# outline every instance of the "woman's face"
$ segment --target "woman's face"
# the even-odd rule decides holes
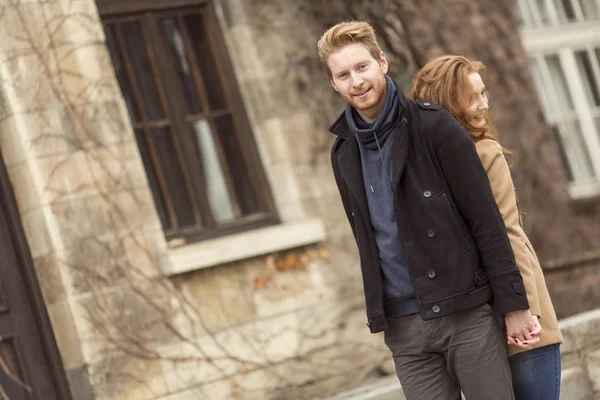
[[[485,112],[489,109],[487,91],[479,73],[471,73],[468,77],[471,84],[471,89],[468,106],[465,110],[465,116],[469,124],[476,128],[480,128],[484,127],[486,123],[485,118]]]

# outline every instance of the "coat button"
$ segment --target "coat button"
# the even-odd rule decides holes
[[[437,305],[435,305],[432,307],[432,311],[437,314],[438,313],[440,312],[440,307]]]
[[[424,103],[423,101],[423,105],[426,107],[428,107],[432,104],[430,102],[426,101]]]
[[[431,197],[432,194],[430,190],[426,190],[423,192],[423,196],[427,198]]]
[[[434,270],[429,270],[428,273],[428,277],[431,279],[435,278],[436,274]]]
[[[433,238],[435,235],[435,231],[432,229],[431,228],[428,232],[428,236],[429,238]]]

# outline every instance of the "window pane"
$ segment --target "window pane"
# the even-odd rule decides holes
[[[580,0],[580,2],[583,14],[585,20],[590,20],[597,19],[598,17],[598,9],[597,5],[596,0]]]
[[[187,59],[184,44],[180,30],[173,18],[161,20],[160,25],[162,32],[171,54],[171,59],[177,72],[183,90],[187,101],[188,109],[191,113],[200,113],[202,110],[196,92],[194,82],[191,76],[190,66]]]
[[[150,61],[147,52],[141,26],[139,22],[128,22],[119,25],[121,35],[125,45],[126,57],[131,65],[133,74],[137,82],[137,86],[140,91],[142,96],[143,106],[147,117],[151,120],[162,119],[165,115],[160,99],[159,93],[156,84],[150,65]]]
[[[595,105],[600,105],[600,94],[598,90],[599,86],[598,78],[599,77],[595,76],[589,55],[587,51],[579,51],[575,53],[577,61],[579,72],[582,77],[584,83],[585,89],[589,103]]]
[[[560,63],[559,57],[556,55],[552,55],[545,58],[547,63],[556,97],[557,104],[559,109],[553,112],[559,112],[563,110],[567,110],[571,111],[574,110],[574,105],[568,88],[566,79]]]
[[[149,185],[153,195],[155,203],[163,228],[164,229],[170,229],[171,225],[161,191],[158,182],[157,173],[152,161],[146,137],[142,130],[136,130],[135,134],[141,157],[147,174]]]
[[[219,110],[227,107],[224,88],[218,73],[218,69],[215,60],[215,55],[211,53],[210,41],[204,21],[201,14],[190,14],[183,17],[194,48],[195,56],[201,72],[210,107],[213,110]]]
[[[224,153],[226,157],[234,188],[241,212],[244,216],[261,211],[256,194],[256,182],[253,181],[254,176],[245,161],[246,159],[245,155],[235,131],[233,120],[231,115],[226,115],[221,117],[215,118],[215,124]]]
[[[131,84],[127,78],[122,59],[116,43],[116,39],[114,33],[114,26],[105,26],[104,30],[106,38],[106,43],[111,59],[118,81],[130,118],[132,122],[140,122],[141,120],[139,111],[136,104],[133,102],[132,97],[133,91]]]
[[[210,204],[211,209],[214,219],[218,222],[224,222],[234,219],[234,213],[225,178],[224,172],[221,166],[209,123],[205,120],[195,122],[192,126],[196,137],[199,150],[206,185],[205,192]]]
[[[192,226],[196,224],[190,196],[183,178],[184,173],[176,152],[169,127],[150,130],[150,136],[153,143],[158,152],[160,167],[168,189],[170,199],[173,205],[179,228],[182,227]]]
[[[548,10],[546,3],[546,0],[528,0],[532,8],[532,13],[534,13],[542,24],[543,25],[547,25],[550,21]]]
[[[523,25],[527,27],[534,27],[535,25],[531,16],[530,11],[529,4],[528,0],[518,0],[517,5],[515,12],[516,21],[518,25]]]
[[[542,76],[537,60],[533,59],[530,59],[530,63],[535,85],[542,105],[545,116],[548,121],[552,121],[553,116],[550,99],[547,86],[544,82]]]
[[[577,181],[586,180],[595,176],[589,153],[583,139],[583,137],[579,121],[573,121],[562,123],[557,126],[560,134],[560,141],[570,169],[570,176],[573,181]]]
[[[572,2],[574,0],[554,0],[559,17],[560,22],[564,22],[575,21],[576,17],[574,9]]]

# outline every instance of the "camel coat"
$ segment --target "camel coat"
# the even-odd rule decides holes
[[[476,143],[476,148],[489,179],[493,193],[505,223],[507,231],[517,264],[523,279],[531,312],[538,317],[543,330],[539,343],[533,347],[537,348],[558,343],[562,343],[563,339],[559,329],[557,319],[538,258],[529,240],[521,226],[516,196],[509,167],[499,143],[490,139],[485,139]],[[522,352],[526,350],[513,345],[508,345],[508,356]]]

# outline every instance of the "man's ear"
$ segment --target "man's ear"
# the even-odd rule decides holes
[[[383,73],[386,74],[387,74],[388,70],[388,63],[384,53],[382,51],[379,59],[379,63]]]
[[[335,91],[339,93],[339,90],[335,84],[333,80],[334,79],[330,79],[330,82]]]

